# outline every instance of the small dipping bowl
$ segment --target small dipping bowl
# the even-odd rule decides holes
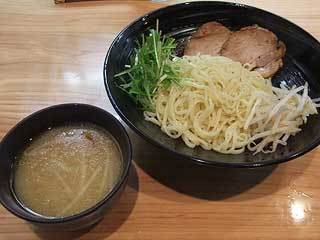
[[[83,104],[74,103],[70,104],[64,104],[52,106],[34,113],[24,119],[11,129],[3,139],[0,144],[0,201],[5,208],[15,215],[31,223],[37,228],[68,230],[76,230],[89,227],[101,220],[108,209],[110,209],[120,196],[126,185],[127,180],[132,159],[132,152],[130,140],[124,128],[116,118],[106,111],[94,106]],[[122,157],[122,173],[114,186],[106,196],[92,207],[72,216],[51,218],[46,217],[32,213],[22,206],[16,199],[13,188],[13,170],[17,155],[24,149],[31,139],[36,137],[47,130],[58,126],[62,126],[71,123],[91,123],[99,126],[108,131],[118,143]]]

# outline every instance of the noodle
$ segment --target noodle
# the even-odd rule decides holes
[[[186,56],[174,59],[172,63],[178,66],[182,80],[179,85],[173,84],[168,88],[159,88],[154,98],[155,112],[144,111],[145,119],[161,127],[162,131],[172,138],[181,138],[190,149],[199,146],[207,150],[214,150],[222,153],[235,154],[241,153],[247,148],[255,153],[262,152],[274,152],[278,145],[285,145],[289,136],[294,135],[301,130],[299,126],[307,121],[308,115],[317,113],[316,106],[308,95],[308,88],[307,83],[297,88],[288,89],[283,86],[279,88],[273,87],[270,79],[265,79],[257,72],[248,70],[239,63],[224,57],[200,55],[202,56]]]

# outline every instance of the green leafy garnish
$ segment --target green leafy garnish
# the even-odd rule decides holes
[[[141,43],[137,43],[138,45],[130,61],[130,65],[126,65],[127,69],[120,73],[114,76],[120,79],[118,86],[129,94],[140,107],[144,110],[154,110],[154,103],[153,98],[158,88],[162,87],[167,88],[173,83],[177,83],[179,78],[175,67],[172,61],[172,52],[176,47],[175,39],[168,37],[162,37],[158,27],[155,29],[151,29],[148,36],[143,35]]]

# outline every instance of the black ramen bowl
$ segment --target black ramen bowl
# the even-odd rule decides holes
[[[0,145],[0,201],[5,208],[15,215],[43,229],[75,230],[88,227],[101,220],[107,210],[110,209],[120,196],[126,185],[132,158],[130,140],[124,128],[117,119],[107,112],[97,107],[84,104],[62,104],[46,108],[30,115],[13,127],[3,139]],[[117,182],[110,192],[100,201],[92,207],[78,214],[66,217],[56,218],[48,218],[34,214],[26,209],[17,201],[12,184],[12,173],[16,155],[28,144],[30,138],[34,138],[49,128],[75,122],[84,122],[96,124],[110,132],[119,144],[123,159],[122,172]]]
[[[142,113],[135,104],[117,85],[114,75],[124,70],[124,65],[129,63],[129,58],[134,52],[137,40],[141,39],[141,35],[148,32],[149,28],[155,28],[157,18],[159,22],[159,28],[164,34],[174,37],[178,43],[176,51],[178,55],[182,52],[187,39],[201,24],[211,21],[218,21],[233,30],[246,26],[257,24],[272,31],[286,44],[287,50],[283,67],[272,79],[273,85],[278,87],[281,82],[285,82],[288,86],[303,85],[307,80],[310,90],[310,94],[312,98],[320,96],[320,70],[319,66],[320,58],[320,43],[308,33],[296,25],[285,19],[263,10],[241,4],[221,2],[204,2],[185,3],[169,6],[144,15],[126,27],[114,40],[106,56],[104,66],[104,77],[106,89],[111,102],[119,115],[133,130],[152,143],[195,162],[207,165],[230,167],[256,167],[284,162],[300,156],[316,147],[320,141],[320,115],[314,115],[308,118],[308,122],[300,133],[293,137],[289,138],[287,146],[280,146],[274,153],[253,155],[248,151],[238,155],[228,155],[205,150],[199,147],[192,149],[188,148],[181,139],[172,139],[162,132],[159,127],[149,122],[145,121]]]

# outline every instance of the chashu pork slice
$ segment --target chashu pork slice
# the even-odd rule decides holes
[[[283,42],[279,41],[275,34],[268,30],[258,26],[249,26],[232,33],[228,39],[224,44],[220,52],[221,55],[229,58],[235,61],[241,62],[243,64],[249,64],[251,69],[253,69],[261,73],[262,76],[266,78],[273,75],[282,67],[283,63],[282,58],[285,56],[286,48]]]
[[[221,24],[217,22],[208,22],[199,27],[197,31],[193,34],[184,51],[184,55],[193,55],[202,54],[216,56],[214,55],[218,55],[221,49],[224,44],[228,39],[232,32],[227,28]]]

